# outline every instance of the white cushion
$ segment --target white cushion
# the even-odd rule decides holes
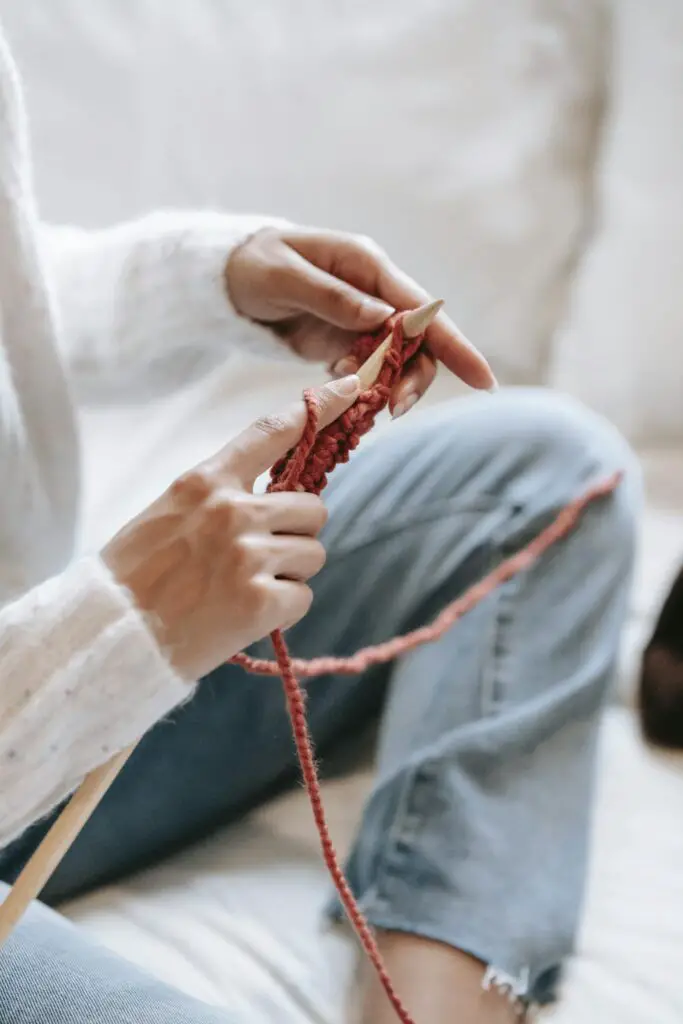
[[[210,205],[277,213],[296,220],[372,233],[424,286],[446,298],[451,312],[494,362],[501,377],[536,379],[565,296],[566,270],[580,230],[590,169],[594,87],[598,62],[598,14],[593,5],[552,0],[541,5],[522,0],[345,0],[268,0],[258,3],[216,3],[200,0],[188,5],[149,0],[123,5],[116,0],[55,0],[28,7],[1,0],[0,9],[26,78],[42,206],[47,217],[99,223],[159,204]]]
[[[683,297],[683,146],[680,135],[683,122],[683,5],[677,0],[625,0],[611,5],[613,36],[610,47],[606,107],[595,176],[594,235],[579,265],[576,285],[566,321],[556,341],[553,384],[583,398],[608,416],[633,439],[640,441],[683,437],[681,385],[683,378]]]

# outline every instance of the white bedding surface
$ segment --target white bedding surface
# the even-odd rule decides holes
[[[345,991],[352,977],[355,952],[345,934],[326,932],[320,912],[329,889],[303,793],[297,792],[270,806],[243,825],[134,880],[78,902],[70,907],[70,916],[112,948],[161,977],[210,1002],[245,1011],[244,1021],[288,1024],[342,1024]],[[641,745],[630,711],[617,707],[609,712],[603,731],[600,782],[596,805],[591,872],[578,954],[569,966],[561,1003],[546,1015],[553,1024],[678,1024],[683,1017],[683,986],[679,968],[683,939],[683,759],[650,753]],[[343,848],[349,840],[369,778],[359,775],[326,787],[326,800],[335,835]]]

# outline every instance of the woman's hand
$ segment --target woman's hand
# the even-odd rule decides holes
[[[349,374],[359,369],[346,357],[358,333],[376,330],[392,312],[417,307],[432,298],[392,262],[385,253],[369,239],[344,233],[320,230],[265,228],[232,252],[226,268],[226,282],[231,299],[239,314],[270,325],[302,358],[326,363],[334,373]],[[428,328],[425,345],[412,362],[392,395],[391,408],[396,416],[406,411],[422,396],[435,377],[437,360],[471,387],[490,390],[496,383],[487,362],[443,313]]]
[[[253,494],[254,481],[298,442],[306,422],[306,408],[301,401],[282,414],[257,421],[221,451],[177,480],[162,497],[124,528],[106,547],[101,556],[117,580],[130,591],[178,673],[189,680],[197,680],[276,628],[288,628],[304,616],[312,600],[307,581],[323,567],[326,553],[317,537],[327,518],[321,498],[307,493]],[[333,421],[352,404],[359,392],[359,378],[352,376],[327,384],[319,393],[322,427]]]

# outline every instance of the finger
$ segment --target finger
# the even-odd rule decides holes
[[[263,560],[264,571],[277,578],[298,581],[306,581],[319,572],[325,564],[325,549],[319,541],[311,538],[288,535],[273,535],[264,540],[262,535],[254,538],[254,542],[258,545],[259,555]],[[246,537],[244,542],[249,543]]]
[[[495,378],[486,360],[457,327],[453,321],[443,313],[439,313],[427,329],[425,339],[426,345],[435,357],[449,370],[473,388],[487,390],[496,386]],[[401,310],[414,308],[430,300],[431,296],[399,268],[388,261],[380,276],[379,294]]]
[[[381,267],[389,258],[371,239],[345,232],[316,229],[297,229],[284,235],[284,241],[305,259],[330,274],[339,277],[370,295],[376,295]]]
[[[269,622],[268,632],[278,629],[289,629],[304,617],[310,608],[314,596],[309,586],[305,583],[281,579],[266,577],[264,583],[264,588],[267,592],[269,597],[269,610],[266,617]]]
[[[377,329],[393,312],[392,307],[379,299],[359,289],[341,278],[330,273],[292,251],[291,256],[291,273],[287,275],[284,298],[288,304],[317,317],[325,322],[342,329],[360,333]]]
[[[312,537],[317,536],[326,524],[328,517],[328,512],[322,500],[319,496],[302,492],[273,492],[255,497],[256,506],[262,510],[262,524],[273,534],[293,534]]]
[[[403,375],[392,393],[389,406],[393,416],[397,418],[409,411],[425,393],[436,377],[436,366],[434,358],[430,352],[420,351],[405,365]]]
[[[367,294],[376,295],[398,311],[414,308],[430,300],[431,296],[408,275],[393,263],[383,251],[368,240],[341,233],[304,231],[286,235],[286,241],[305,257]],[[495,378],[487,362],[450,319],[442,313],[433,321],[426,333],[427,344],[437,359],[470,386],[488,390],[496,385]],[[347,372],[345,366],[339,366],[338,372]]]
[[[307,411],[304,402],[296,402],[280,415],[263,417],[245,430],[209,463],[209,471],[232,474],[246,486],[253,486],[256,479],[290,451],[300,440],[307,421]],[[353,404],[359,392],[360,383],[357,377],[353,376],[329,382],[316,391],[319,408],[319,427],[323,427],[332,422]]]
[[[348,354],[358,338],[358,331],[344,330],[324,321],[310,313],[300,313],[294,317],[277,325],[277,333],[286,340],[289,347],[307,361],[325,364],[329,367],[334,366]],[[357,364],[346,372],[336,373],[339,377],[354,373],[357,368]]]

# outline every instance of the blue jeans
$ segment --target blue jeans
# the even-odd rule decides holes
[[[515,389],[493,396],[477,396],[406,418],[334,474],[328,492],[327,565],[316,581],[313,610],[288,636],[296,655],[345,654],[430,621],[444,605],[528,541],[591,482],[621,468],[627,474],[617,493],[590,506],[576,529],[532,567],[504,584],[441,639],[399,661],[358,678],[325,678],[309,683],[309,711],[313,735],[323,762],[334,763],[366,728],[379,721],[377,777],[348,867],[350,880],[372,925],[429,936],[471,953],[499,976],[510,976],[529,999],[545,1000],[562,962],[572,949],[584,883],[597,725],[613,673],[629,587],[640,484],[633,457],[612,428],[568,399],[534,390]],[[54,876],[43,897],[51,904],[144,867],[234,820],[295,781],[297,769],[279,681],[249,677],[227,666],[203,681],[195,698],[148,734]],[[44,907],[34,907],[0,954],[0,1021],[15,1024],[173,1024],[235,1021],[229,1009],[204,1006],[143,975],[95,945]],[[45,830],[43,822],[0,855],[0,876],[11,881]]]

